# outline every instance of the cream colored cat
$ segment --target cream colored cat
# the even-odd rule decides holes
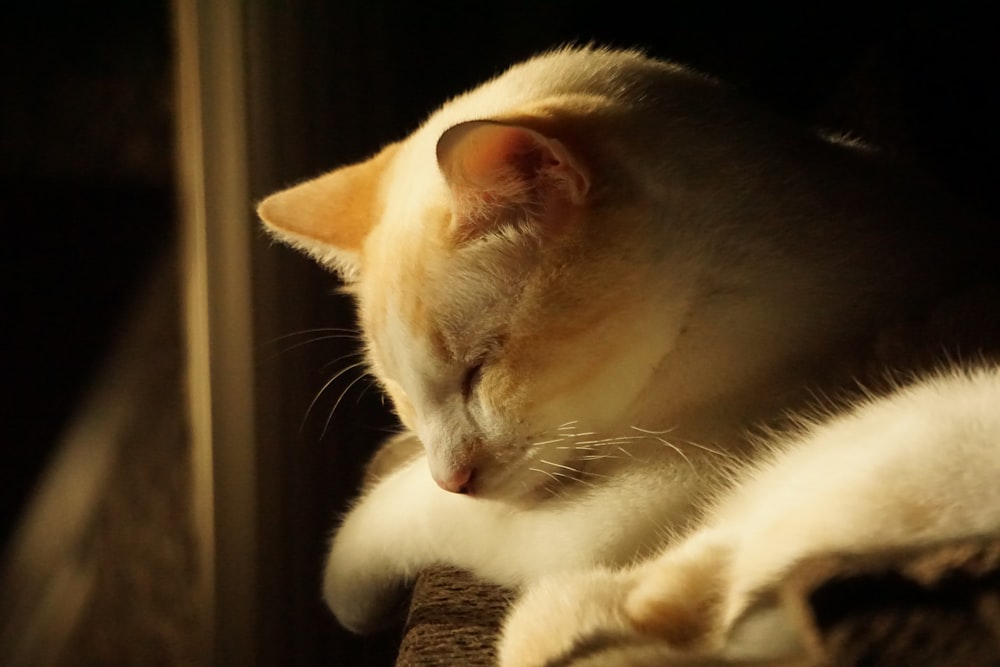
[[[781,122],[707,77],[632,52],[584,48],[555,51],[526,62],[443,106],[410,136],[358,164],[341,168],[267,198],[258,210],[273,234],[339,272],[356,298],[370,366],[424,454],[379,481],[359,499],[334,535],[325,575],[325,597],[339,620],[354,631],[372,630],[392,607],[400,588],[428,564],[450,563],[504,585],[517,586],[546,574],[646,557],[685,527],[700,500],[730,481],[731,461],[754,456],[747,429],[774,421],[820,392],[835,393],[847,380],[880,363],[886,331],[904,331],[942,296],[962,288],[969,261],[940,227],[947,213],[922,183],[899,176],[871,152],[814,136]]]
[[[703,527],[655,558],[633,567],[617,570],[604,568],[560,574],[533,586],[508,618],[500,651],[501,667],[539,667],[550,664],[635,665],[666,666],[690,654],[742,660],[774,660],[778,664],[797,664],[808,658],[805,640],[793,633],[796,626],[776,597],[766,595],[793,565],[811,555],[829,553],[870,553],[886,547],[920,546],[957,538],[1000,533],[1000,368],[987,368],[932,377],[834,417],[806,426],[801,433],[768,443],[768,454],[738,477],[743,482],[713,504]]]

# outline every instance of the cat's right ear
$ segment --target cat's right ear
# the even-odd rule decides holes
[[[357,279],[361,268],[361,252],[364,242],[378,218],[380,206],[379,183],[386,166],[395,152],[396,145],[391,145],[369,160],[337,169],[269,196],[258,205],[257,212],[269,232],[280,241],[306,253],[323,265],[338,272],[345,281],[351,282]]]
[[[589,173],[577,156],[560,140],[521,124],[490,121],[470,121],[453,126],[441,135],[437,145],[438,164],[452,194],[455,207],[454,232],[459,241],[470,240],[490,231],[513,216],[518,223],[535,222],[550,230],[571,218],[570,211],[585,205],[590,187]]]

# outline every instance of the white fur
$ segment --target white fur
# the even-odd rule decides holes
[[[373,630],[393,600],[381,595],[428,566],[446,562],[512,588],[550,572],[590,567],[600,562],[627,562],[643,551],[643,546],[673,516],[684,509],[649,505],[646,501],[651,484],[663,488],[667,482],[656,471],[630,470],[614,484],[600,484],[565,499],[554,499],[530,509],[446,492],[438,488],[427,473],[425,459],[420,458],[381,480],[345,518],[335,537],[327,563],[324,585],[325,597],[342,625],[359,632]],[[629,509],[629,520],[622,521],[622,508]]]
[[[720,584],[724,592],[721,616],[713,623],[715,646],[706,647],[732,658],[776,658],[801,648],[781,610],[764,607],[746,615],[752,596],[775,585],[792,565],[811,555],[825,553],[862,553],[893,546],[917,546],[947,539],[1000,533],[1000,368],[987,368],[932,377],[809,428],[804,434],[775,442],[768,460],[746,470],[743,482],[719,500],[703,527],[675,547],[634,568],[612,571],[604,568],[559,576],[531,588],[508,620],[501,648],[501,666],[533,667],[567,652],[575,643],[594,633],[612,632],[627,638],[643,636],[635,615],[655,603],[669,602],[683,608],[699,596],[699,587]],[[708,577],[704,565],[712,564]]]

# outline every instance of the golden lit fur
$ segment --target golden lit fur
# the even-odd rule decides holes
[[[897,175],[873,152],[829,141],[785,124],[705,76],[631,52],[585,48],[560,50],[537,57],[446,103],[411,135],[358,164],[338,169],[264,199],[258,210],[272,234],[339,272],[356,298],[369,364],[408,430],[422,442],[425,454],[386,475],[363,494],[333,539],[325,580],[325,596],[341,623],[360,632],[377,626],[400,586],[429,563],[448,562],[510,587],[574,567],[633,562],[685,528],[700,500],[728,483],[732,457],[753,457],[748,428],[773,423],[820,392],[835,392],[878,360],[880,340],[888,329],[905,331],[912,316],[964,284],[968,259],[938,224],[947,212],[924,183]]]

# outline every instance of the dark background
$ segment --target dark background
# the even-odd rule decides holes
[[[995,220],[997,213],[998,102],[996,29],[986,10],[959,3],[785,3],[650,2],[336,2],[292,0],[283,4],[262,2],[293,38],[279,48],[260,48],[264,58],[294,61],[293,71],[252,104],[256,114],[280,116],[278,143],[269,156],[272,188],[371,153],[382,143],[403,136],[442,101],[534,52],[567,42],[595,42],[638,47],[720,76],[785,115],[817,127],[847,130],[928,171],[974,209]],[[86,3],[6,4],[0,11],[0,141],[0,223],[4,228],[2,301],[3,367],[2,529],[5,534],[85,388],[107,353],[148,264],[173,240],[175,228],[171,13],[169,3],[137,0]],[[287,297],[311,301],[311,327],[344,317],[345,302],[328,295],[335,281],[316,270],[302,292]],[[322,403],[309,416],[304,438],[320,449],[331,439],[323,425],[330,405]],[[321,353],[301,380],[311,397],[331,373]],[[340,410],[331,426],[334,433],[363,410]]]
[[[3,510],[0,535],[5,535],[80,396],[108,351],[146,265],[169,240],[174,224],[170,9],[164,2],[117,0],[93,3],[62,1],[47,3],[6,2],[0,10],[0,220],[2,226],[1,375],[4,383],[0,499]]]

